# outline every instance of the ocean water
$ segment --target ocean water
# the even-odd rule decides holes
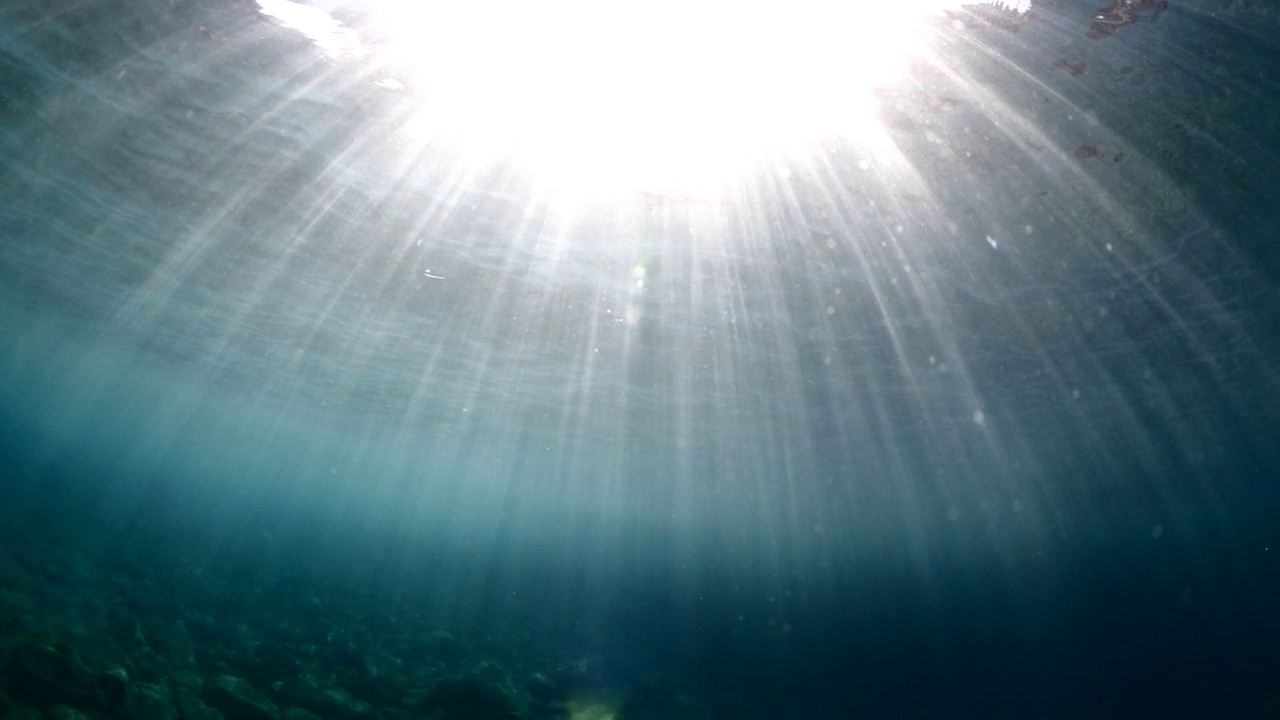
[[[0,16],[0,718],[586,720],[872,718],[1280,717],[1280,6],[1261,0],[975,3],[896,21],[876,10],[780,9],[762,20],[741,7],[644,5],[616,17],[584,5],[422,4],[205,0],[7,0]]]

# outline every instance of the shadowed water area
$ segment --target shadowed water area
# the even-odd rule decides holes
[[[574,7],[580,31],[498,2],[475,18],[439,3],[406,20],[391,2],[9,0],[0,7],[0,718],[583,720],[860,718],[1277,717],[1280,703],[1280,6],[1261,0],[981,3],[923,10],[900,38],[898,23],[871,11],[801,22],[715,6],[707,14],[656,4],[613,19]],[[853,52],[880,33],[911,49],[902,60]]]

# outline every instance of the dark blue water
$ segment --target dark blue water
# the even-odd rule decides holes
[[[298,31],[268,2],[45,3],[16,0],[0,10],[0,717],[18,718],[423,718],[1272,717],[1280,712],[1280,148],[1280,10],[1270,3],[1188,1],[1034,4],[1029,14],[968,5],[922,23],[924,54],[903,78],[870,88],[869,126],[807,140],[802,152],[764,154],[718,188],[636,186],[569,203],[543,167],[473,149],[430,123],[457,110],[390,50],[393,35],[379,4],[321,5],[343,29],[337,46]],[[498,51],[480,38],[445,78]]]

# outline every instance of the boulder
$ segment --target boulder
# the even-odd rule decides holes
[[[548,703],[561,702],[566,698],[562,687],[546,674],[540,673],[534,673],[525,681],[525,688],[530,697],[537,701]]]
[[[198,694],[202,688],[204,683],[203,678],[193,672],[187,671],[180,671],[172,674],[169,678],[169,685],[175,688],[185,688],[193,691]]]
[[[64,705],[58,705],[48,709],[47,714],[50,720],[92,720],[89,716],[77,709]]]
[[[194,669],[196,664],[194,654],[194,646],[185,624],[180,619],[161,623],[152,628],[148,634],[151,646],[158,656],[166,660],[172,669]]]
[[[172,703],[172,693],[166,686],[139,683],[132,688],[130,707],[133,720],[179,720],[180,716],[178,711]]]
[[[210,707],[202,701],[196,691],[189,688],[179,687],[174,692],[173,701],[183,720],[225,720],[223,713]]]
[[[116,710],[125,706],[129,702],[130,681],[127,671],[120,667],[113,667],[104,672],[99,679],[99,686],[106,695],[108,709]]]
[[[253,642],[249,644],[241,659],[244,667],[246,678],[265,687],[284,680],[297,674],[301,665],[298,659],[274,643]]]
[[[34,642],[22,643],[13,650],[5,669],[6,681],[15,699],[40,707],[48,707],[62,703],[82,705],[92,702],[95,675],[84,666],[74,649],[63,645],[53,646]]]
[[[228,720],[279,720],[279,711],[276,705],[256,690],[246,681],[240,678],[228,675],[218,675],[205,682],[200,697],[207,705],[222,712]]]
[[[279,686],[282,701],[325,718],[335,720],[358,720],[375,717],[376,713],[373,707],[355,697],[343,688],[323,685],[313,675],[300,675]]]
[[[437,715],[442,720],[511,720],[519,717],[518,710],[514,702],[495,686],[476,677],[446,678],[436,684],[422,701],[421,710],[430,715]]]
[[[465,644],[447,632],[437,631],[429,636],[423,644],[426,652],[433,657],[441,661],[447,666],[453,666],[462,661],[467,656],[467,650]]]

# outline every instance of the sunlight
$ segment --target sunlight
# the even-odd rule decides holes
[[[921,16],[940,5],[939,0],[843,6],[828,2],[754,3],[656,1],[639,4],[575,2],[530,3],[484,0],[472,3],[388,3],[384,8],[395,36],[388,50],[411,77],[399,77],[422,98],[422,130],[458,144],[478,158],[510,158],[536,181],[563,193],[596,197],[639,192],[715,195],[745,172],[834,136],[857,137],[872,119],[871,89],[892,83],[917,45]]]

